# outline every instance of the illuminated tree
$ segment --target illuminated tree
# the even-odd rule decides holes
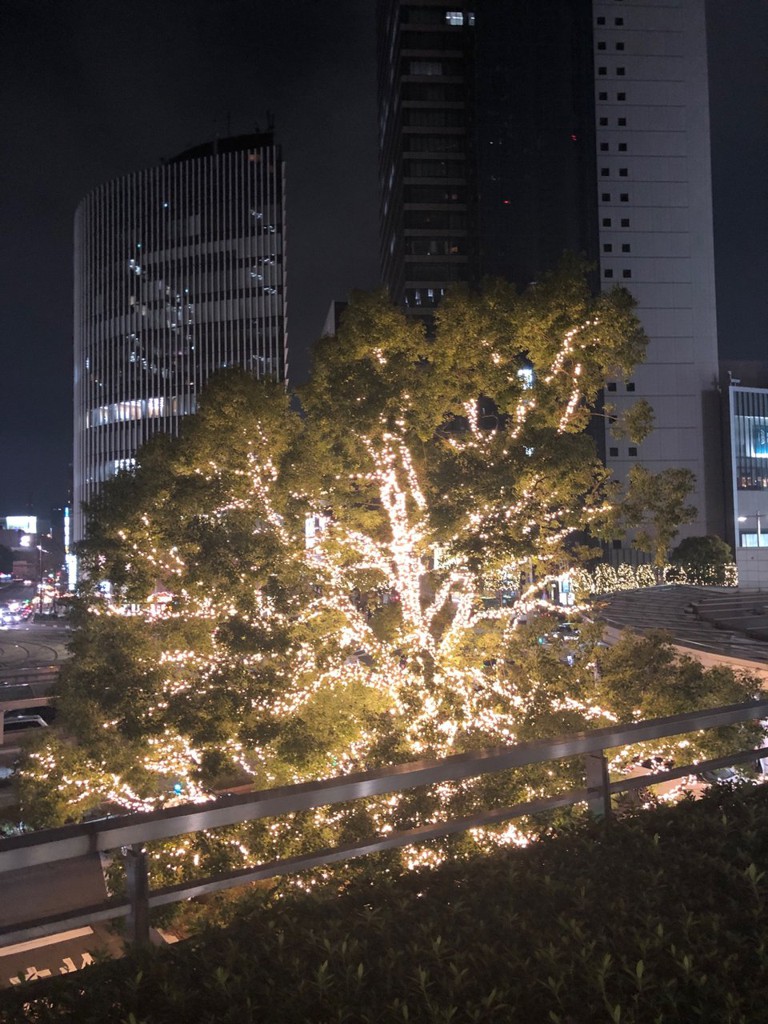
[[[297,411],[280,388],[231,370],[214,379],[177,440],[160,437],[140,451],[137,471],[108,485],[90,512],[91,531],[80,557],[93,585],[62,683],[62,723],[77,745],[50,742],[33,755],[27,770],[27,820],[34,814],[34,793],[54,779],[71,815],[104,800],[125,807],[151,807],[176,799],[203,799],[212,789],[248,779],[260,787],[562,732],[615,720],[612,711],[595,700],[595,631],[586,630],[578,649],[550,635],[555,623],[545,615],[554,578],[589,552],[583,538],[615,529],[617,491],[585,431],[606,377],[628,376],[645,347],[626,291],[592,297],[578,267],[568,265],[524,294],[497,282],[476,297],[458,289],[438,310],[434,339],[377,295],[356,297],[337,336],[318,343],[313,374]],[[545,771],[369,804],[363,819],[339,812],[305,817],[299,830],[333,840],[359,831],[425,821],[450,807],[466,811],[479,799],[522,799],[574,781],[577,768],[563,764],[557,779]],[[240,829],[220,841],[243,857],[294,848],[296,824]],[[175,854],[209,856],[214,839],[180,841]],[[98,591],[102,579],[113,585],[109,600]],[[520,625],[536,609],[536,622]]]

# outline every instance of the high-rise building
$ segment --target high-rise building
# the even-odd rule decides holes
[[[605,399],[620,409],[642,397],[655,409],[655,429],[641,444],[604,437],[604,460],[621,480],[639,462],[654,473],[667,468],[690,468],[696,476],[697,521],[681,529],[681,536],[723,531],[723,501],[718,459],[710,466],[708,451],[718,452],[717,353],[704,0],[477,0],[468,7],[439,0],[378,0],[381,233],[381,272],[393,298],[414,315],[425,316],[454,281],[475,282],[487,275],[502,276],[524,287],[554,266],[564,251],[584,253],[596,266],[595,287],[625,286],[636,296],[638,314],[650,339],[647,359],[630,381],[610,381]]]
[[[92,498],[104,481],[134,464],[137,448],[156,432],[177,433],[181,418],[195,410],[198,393],[212,372],[226,366],[241,366],[260,378],[287,379],[284,164],[271,133],[221,139],[185,152],[159,166],[116,179],[94,190],[80,203],[75,221],[74,539],[85,534],[81,503]]]

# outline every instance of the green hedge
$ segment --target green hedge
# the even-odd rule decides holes
[[[210,931],[178,945],[94,966],[79,973],[11,989],[0,995],[0,1018],[4,1021],[130,1024],[193,1024],[418,1022],[519,1022],[523,1024],[578,1024],[596,1022],[749,1024],[768,1019],[768,919],[766,912],[768,853],[768,786],[751,786],[736,791],[717,789],[700,801],[656,809],[605,827],[592,821],[527,848],[396,877],[387,873],[384,861],[360,861],[340,896],[322,886],[309,895],[284,892],[251,899],[225,931]]]

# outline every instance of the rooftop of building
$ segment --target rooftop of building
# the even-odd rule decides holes
[[[246,152],[252,150],[274,145],[274,131],[268,131],[234,136],[226,138],[218,138],[191,148],[169,159],[167,163],[172,164],[189,160],[228,153]]]

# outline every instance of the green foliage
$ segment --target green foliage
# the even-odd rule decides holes
[[[705,536],[703,537],[689,537],[680,542],[670,553],[669,558],[670,562],[681,567],[691,574],[700,576],[709,575],[720,585],[725,585],[730,569],[733,565],[733,553],[730,545],[717,536]]]
[[[214,376],[177,438],[158,436],[139,452],[137,470],[106,485],[89,512],[90,531],[79,553],[86,576],[71,661],[61,679],[63,739],[52,737],[26,764],[23,813],[42,807],[52,821],[80,814],[95,801],[136,809],[201,798],[236,781],[261,787],[600,725],[610,708],[594,712],[593,635],[571,657],[545,617],[523,630],[514,629],[522,612],[544,605],[550,580],[590,552],[579,538],[613,527],[616,489],[585,431],[608,376],[626,376],[644,352],[644,341],[629,294],[620,290],[592,297],[580,264],[571,261],[522,294],[502,282],[490,282],[479,296],[458,288],[440,306],[434,338],[378,295],[355,296],[337,336],[318,343],[313,374],[296,409],[281,387],[233,370]],[[446,787],[353,814],[318,813],[268,834],[257,828],[212,844],[199,838],[159,848],[152,880],[170,880],[216,867],[227,849],[235,867],[325,838],[424,820],[449,811],[468,812],[489,796],[501,803],[575,781],[575,766],[463,788]],[[518,603],[501,611],[487,600],[487,579],[511,579]],[[54,806],[44,800],[47,787],[59,794]],[[109,601],[98,585],[105,579],[113,586]],[[633,515],[645,511],[635,494]]]
[[[375,1023],[470,1021],[527,1024],[531,1022],[619,1021],[623,1024],[753,1023],[765,1017],[768,874],[768,790],[763,786],[734,791],[717,788],[703,800],[655,810],[605,827],[590,822],[529,847],[393,877],[387,857],[360,861],[341,892],[331,886],[306,893],[253,891],[239,906],[220,900],[220,917],[230,925],[162,950],[151,949],[58,978],[37,981],[0,993],[0,1015],[7,1024],[58,1024],[62,1022],[145,1021],[149,1024],[223,1024],[267,1020],[272,1024],[326,1021],[365,1021]]]
[[[694,520],[697,508],[685,502],[695,483],[694,473],[685,469],[666,469],[654,475],[640,465],[632,467],[628,476],[625,496],[621,504],[618,517],[624,528],[634,529],[634,543],[640,549],[650,553],[659,567],[665,563],[669,547],[681,525]]]

